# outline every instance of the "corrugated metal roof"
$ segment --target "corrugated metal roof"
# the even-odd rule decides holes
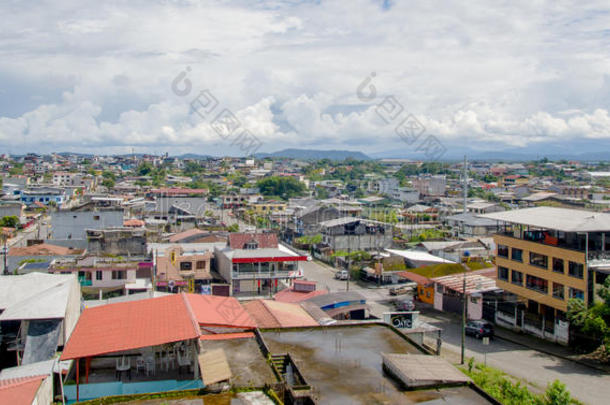
[[[111,304],[93,308],[87,308],[81,315],[79,320],[62,353],[61,360],[80,358],[153,346],[192,339],[199,337],[200,331],[188,306],[186,298],[181,294],[130,302]]]
[[[466,295],[494,290],[496,289],[496,282],[494,279],[478,274],[467,273],[465,276],[466,280]],[[446,288],[453,290],[459,293],[463,293],[464,272],[460,274],[451,275],[435,278],[433,280],[434,282],[442,285]]]
[[[21,405],[31,405],[35,397],[42,382],[47,376],[34,376],[32,377],[16,378],[14,379],[0,380],[0,404]]]
[[[572,209],[552,207],[535,207],[516,210],[493,213],[481,215],[478,217],[499,221],[531,226],[539,228],[550,229],[566,232],[585,232],[610,231],[610,214]]]

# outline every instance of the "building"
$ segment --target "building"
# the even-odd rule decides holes
[[[417,178],[412,180],[413,187],[423,196],[444,196],[446,192],[446,184],[447,186],[446,176],[442,175],[422,175]]]
[[[215,256],[219,274],[231,285],[231,295],[235,296],[270,295],[282,289],[293,279],[302,277],[303,271],[298,262],[306,261],[307,257],[298,254],[278,243],[277,235],[269,233],[231,233],[226,248],[215,248]]]
[[[169,291],[184,290],[202,292],[202,286],[209,284],[213,278],[211,274],[211,262],[213,255],[211,250],[203,250],[199,252],[187,252],[179,245],[168,247],[162,256],[158,256],[156,260],[156,283],[157,287],[165,288]]]
[[[48,206],[51,203],[61,207],[68,199],[67,193],[64,189],[56,187],[38,187],[36,188],[29,188],[21,192],[20,195],[21,201],[25,204],[29,206],[35,203],[40,203]]]
[[[92,229],[119,228],[123,226],[124,218],[124,213],[122,209],[110,209],[108,210],[100,210],[80,211],[64,210],[56,211],[51,214],[51,235],[50,239],[63,240],[75,239],[78,240],[87,240],[87,230]]]
[[[287,209],[287,204],[283,202],[277,201],[261,201],[248,205],[248,209],[252,210],[256,215],[267,215],[276,212],[283,212]]]
[[[3,342],[0,354],[0,362],[5,366],[27,365],[51,359],[55,356],[58,347],[63,346],[68,340],[80,316],[81,304],[81,294],[77,278],[72,275],[57,275],[38,273],[31,273],[26,275],[12,276],[0,276],[0,336]],[[20,358],[20,364],[6,362],[10,360],[15,361]]]
[[[496,221],[481,217],[469,212],[447,216],[444,221],[447,225],[447,226],[451,228],[453,236],[462,238],[487,236],[493,234],[497,229],[497,225]]]
[[[350,217],[341,218],[325,221],[320,223],[323,242],[334,250],[352,251],[365,250],[379,250],[391,246],[392,242],[392,225],[382,222]]]
[[[515,304],[503,304],[498,312],[498,320],[503,324],[561,343],[568,343],[568,324],[566,320],[567,303],[570,298],[582,299],[588,307],[597,301],[596,291],[605,280],[610,269],[610,258],[607,234],[610,230],[610,214],[563,208],[545,207],[536,207],[482,215],[486,219],[498,222],[498,231],[494,238],[497,249],[496,257],[498,286],[513,296]]]

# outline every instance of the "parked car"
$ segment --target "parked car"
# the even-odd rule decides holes
[[[415,309],[415,305],[413,301],[409,299],[407,300],[401,300],[396,302],[396,310],[401,311],[414,311]]]
[[[474,321],[468,321],[466,325],[465,330],[466,334],[473,336],[478,339],[483,337],[487,337],[494,338],[494,329],[492,324],[486,321],[482,320],[476,320]]]
[[[393,296],[399,295],[406,294],[412,291],[412,287],[408,286],[397,286],[389,289],[389,294]]]
[[[349,278],[349,272],[346,270],[340,270],[335,273],[334,278],[340,280],[348,280]]]

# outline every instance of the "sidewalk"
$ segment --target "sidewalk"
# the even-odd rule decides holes
[[[495,335],[499,338],[517,344],[521,345],[540,352],[584,365],[606,373],[610,373],[610,366],[597,363],[588,359],[582,358],[582,355],[576,353],[568,347],[551,342],[543,340],[531,335],[514,331],[495,325]]]
[[[538,338],[532,335],[518,332],[507,329],[494,324],[495,336],[498,338],[516,344],[553,356],[580,364],[587,367],[592,368],[605,373],[610,373],[610,366],[600,364],[590,360],[582,358],[582,355],[574,352],[571,348]],[[418,303],[418,309],[423,314],[433,317],[438,317],[451,318],[458,322],[462,319],[458,314],[438,311],[429,306]]]

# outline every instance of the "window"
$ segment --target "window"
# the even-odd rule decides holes
[[[548,256],[540,254],[534,252],[530,252],[529,254],[530,260],[530,264],[534,266],[540,267],[546,269],[548,268]]]
[[[507,268],[498,266],[498,279],[506,281],[508,281],[509,277],[509,271]]]
[[[436,284],[436,290],[437,292],[442,294],[444,290],[442,284]]]
[[[96,215],[92,218],[97,221],[98,220],[100,220],[100,216],[98,215]]]
[[[570,287],[569,290],[569,297],[570,299],[574,298],[584,300],[584,291]]]
[[[526,275],[526,286],[527,288],[541,293],[546,294],[548,293],[548,281],[544,279],[530,275]]]
[[[523,273],[515,270],[512,270],[511,275],[511,282],[516,285],[523,286]]]
[[[183,271],[188,271],[192,270],[192,262],[188,261],[182,261],[184,262],[180,262],[180,270]]]
[[[101,280],[103,279],[103,275],[102,271],[96,271],[96,280]]]
[[[565,288],[563,284],[553,282],[553,297],[562,300],[564,300],[564,292]]]
[[[498,247],[498,255],[499,257],[508,258],[509,256],[509,250],[508,246],[499,244]]]
[[[126,279],[126,272],[124,271],[112,271],[112,279],[115,280],[119,280]]]
[[[523,256],[523,252],[521,249],[513,248],[512,247],[511,254],[511,259],[517,261],[521,262],[523,261],[522,256]]]
[[[578,263],[570,261],[569,262],[569,275],[576,278],[583,279],[584,275],[584,268],[582,263]]]
[[[205,269],[206,265],[205,266],[206,262],[204,261],[197,261],[196,264],[196,269]]]
[[[258,243],[256,242],[249,242],[244,245],[244,249],[253,250],[258,248]]]
[[[553,272],[562,273],[563,275],[564,271],[564,263],[563,259],[555,258],[553,258],[552,261],[552,266]]]

